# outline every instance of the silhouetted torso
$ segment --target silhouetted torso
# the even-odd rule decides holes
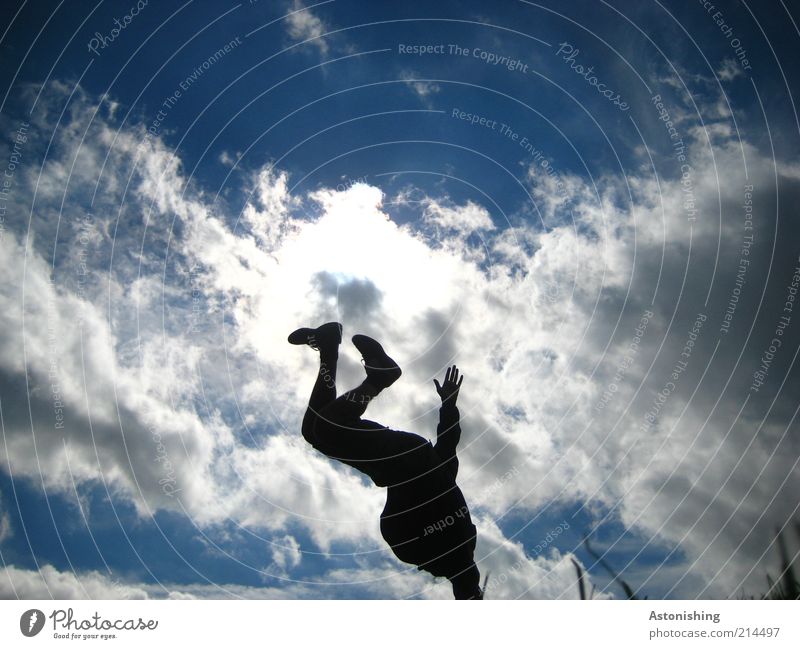
[[[443,463],[430,444],[426,444],[416,455],[415,464],[418,468],[418,477],[399,486],[390,486],[387,490],[387,500],[381,518],[381,531],[383,536],[401,561],[413,564],[437,576],[451,576],[471,564],[475,545],[476,530],[471,520],[465,498],[455,482],[451,465]]]

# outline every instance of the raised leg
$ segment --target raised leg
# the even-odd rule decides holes
[[[314,445],[313,432],[316,420],[324,409],[336,400],[336,377],[338,357],[338,349],[320,353],[320,364],[317,376],[302,423],[301,431],[305,439]]]
[[[373,339],[363,335],[355,335],[352,340],[361,353],[365,363],[366,377],[362,384],[348,391],[336,400],[334,386],[332,399],[329,392],[324,392],[321,387],[319,392],[325,396],[314,402],[310,406],[317,414],[321,414],[324,408],[325,417],[335,424],[345,426],[361,418],[370,402],[384,389],[390,386],[401,376],[402,372],[396,362],[387,355],[380,344]],[[320,376],[327,372],[326,377],[331,373],[320,365]],[[375,428],[385,428],[379,425]]]
[[[314,446],[313,433],[315,422],[323,408],[336,400],[336,377],[338,358],[338,348],[341,341],[342,324],[330,322],[314,329],[308,328],[301,328],[289,334],[288,341],[293,345],[307,345],[318,351],[320,355],[320,365],[301,427],[301,431],[305,439]]]

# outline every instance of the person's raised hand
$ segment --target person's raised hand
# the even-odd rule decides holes
[[[437,391],[443,403],[451,399],[455,401],[458,395],[460,387],[463,381],[463,375],[459,376],[459,371],[456,365],[447,368],[444,382],[440,385],[437,379],[433,379]]]

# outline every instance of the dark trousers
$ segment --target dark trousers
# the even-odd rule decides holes
[[[368,389],[361,385],[337,397],[335,380],[336,370],[336,356],[322,357],[320,368],[302,424],[302,435],[312,446],[330,458],[341,461],[363,472],[380,487],[398,487],[407,486],[436,467],[436,456],[429,441],[416,434],[391,429],[379,423],[362,418],[372,397]]]

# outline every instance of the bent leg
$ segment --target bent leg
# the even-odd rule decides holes
[[[343,462],[365,473],[379,486],[392,486],[414,479],[418,473],[419,456],[430,443],[419,435],[390,429],[376,422],[360,418],[376,392],[368,383],[346,393],[324,407],[314,421],[314,438],[318,449],[329,457]]]
[[[320,408],[320,414],[324,412],[326,418],[335,423],[342,424],[360,419],[365,412],[370,402],[380,392],[366,381],[357,387],[344,393],[338,398],[335,397]]]

